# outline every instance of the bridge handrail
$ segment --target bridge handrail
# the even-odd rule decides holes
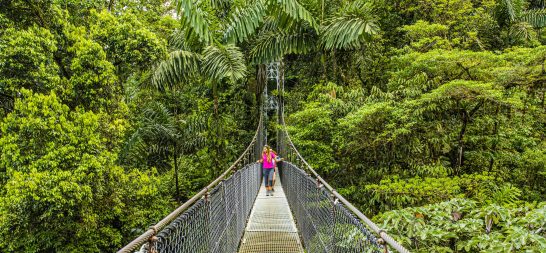
[[[302,163],[324,187],[330,191],[334,197],[338,199],[342,203],[377,234],[390,246],[394,249],[401,253],[409,253],[409,251],[395,240],[382,229],[380,228],[340,194],[319,175],[307,162],[299,152],[293,143],[287,131],[284,116],[284,108],[281,107],[282,112],[280,114],[282,126],[282,130],[288,142],[289,147],[293,150],[297,157]]]
[[[251,149],[258,140],[261,129],[262,131],[263,121],[263,117],[261,112],[260,115],[259,122],[254,136],[252,140],[245,150],[231,166],[212,182],[195,195],[180,206],[156,224],[150,227],[148,230],[121,249],[116,253],[131,253],[139,247],[145,243],[150,240],[162,229],[178,217],[187,209],[193,204],[201,198],[205,196],[211,189],[225,178],[231,172],[236,170],[238,165],[242,162],[246,155],[250,154]]]

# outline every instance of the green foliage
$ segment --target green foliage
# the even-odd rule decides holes
[[[195,4],[190,0],[178,0],[176,3],[177,8],[177,12],[182,16],[182,27],[188,27],[192,33],[196,34],[200,41],[207,44],[213,40],[211,33],[209,29],[209,22],[207,18],[207,13],[200,8],[199,4]]]
[[[333,157],[333,150],[330,145],[331,141],[331,132],[333,131],[332,112],[316,103],[306,105],[305,109],[294,114],[290,115],[289,121],[292,123],[288,130],[291,134],[291,138],[298,142],[298,148],[301,149],[306,160],[309,160],[312,166],[323,174],[330,173],[336,169],[336,164]]]
[[[243,9],[236,9],[233,13],[231,18],[230,23],[224,34],[224,39],[229,42],[238,42],[240,43],[246,41],[248,37],[255,33],[259,26],[263,21],[265,17],[267,9],[266,10],[266,5],[263,1],[259,0],[253,5],[248,6]]]
[[[0,221],[2,247],[10,251],[39,252],[43,251],[68,252],[79,251],[100,252],[121,246],[123,236],[129,234],[130,228],[125,225],[142,224],[138,219],[147,219],[150,212],[133,213],[133,211],[145,205],[158,194],[157,180],[154,176],[136,171],[128,173],[114,163],[116,156],[108,150],[108,143],[103,132],[111,127],[100,121],[101,115],[79,110],[71,112],[67,106],[62,104],[54,93],[47,95],[33,94],[29,91],[23,90],[23,98],[16,101],[14,111],[5,118],[1,125],[2,135],[0,142],[3,148],[1,154],[1,166],[7,169],[7,179],[5,186],[5,194],[0,199],[0,212],[3,217]],[[123,220],[121,227],[114,224]]]
[[[232,83],[245,77],[246,73],[246,66],[244,62],[243,54],[238,47],[231,45],[219,45],[209,46],[204,49],[203,56],[203,69],[207,77],[216,81],[220,81],[225,78],[230,80]]]
[[[0,246],[6,252],[113,252],[207,184],[239,154],[253,134],[257,113],[256,98],[267,83],[263,64],[282,61],[288,129],[297,147],[314,168],[358,207],[373,216],[414,252],[544,252],[544,203],[546,192],[545,91],[544,0],[389,0],[311,1],[307,0],[207,1],[120,0],[116,1],[0,1],[0,141]],[[330,228],[320,228],[313,240],[331,243]],[[333,228],[360,239],[362,235],[338,223]],[[338,241],[333,247],[346,250],[351,241]]]
[[[338,14],[326,21],[327,25],[323,29],[323,33],[322,40],[326,49],[347,49],[359,47],[362,42],[371,40],[371,36],[377,33],[379,29],[376,23],[375,18],[372,13],[372,7],[371,3],[362,1],[355,1],[340,10]]]
[[[102,48],[107,48],[106,52],[108,61],[112,63],[116,68],[116,75],[126,78],[131,70],[138,69],[146,70],[154,63],[163,58],[166,53],[165,42],[159,38],[140,22],[137,16],[129,13],[123,15],[117,18],[109,12],[105,11],[99,12],[92,10],[90,14],[92,21],[90,25],[90,33],[95,41],[101,44]]]
[[[280,0],[275,2],[279,5],[275,10],[280,10],[285,13],[293,19],[298,21],[301,20],[307,22],[313,29],[318,30],[318,25],[315,19],[311,13],[300,3],[296,0]]]
[[[198,54],[188,51],[178,50],[170,53],[166,60],[162,61],[156,68],[152,78],[152,82],[153,86],[160,90],[171,89],[175,88],[189,81],[196,76],[200,66],[202,56]]]
[[[42,92],[46,93],[58,87],[60,80],[58,74],[59,68],[53,57],[58,45],[53,35],[49,30],[38,27],[29,27],[28,29],[20,30],[13,28],[7,29],[0,34],[0,93],[13,97],[15,96],[17,90],[21,88],[33,89],[37,92]]]
[[[414,24],[402,27],[402,31],[406,32],[408,38],[410,39],[412,48],[417,51],[427,51],[430,49],[434,49],[438,48],[449,49],[451,48],[451,42],[447,38],[449,27],[445,25],[437,24],[431,24],[425,21],[419,20]]]
[[[395,237],[413,252],[425,252],[436,251],[441,247],[446,252],[482,252],[519,251],[540,252],[546,249],[546,239],[543,232],[545,223],[544,205],[513,208],[506,208],[493,204],[480,207],[477,202],[464,199],[452,199],[452,200],[436,204],[387,212],[376,217],[375,220],[382,223]],[[541,222],[535,223],[538,216]]]
[[[287,54],[301,54],[309,52],[311,47],[311,46],[305,42],[313,39],[312,34],[306,33],[300,33],[300,31],[289,32],[279,31],[265,31],[258,39],[249,54],[253,62],[263,64],[280,59]]]
[[[68,93],[70,103],[76,105],[81,105],[85,108],[91,110],[99,110],[99,108],[107,108],[108,104],[115,95],[119,94],[120,87],[116,83],[116,77],[113,64],[106,59],[106,54],[98,43],[84,38],[81,34],[77,34],[82,31],[74,31],[74,44],[67,50],[74,55],[71,62],[70,68],[73,74],[70,80],[70,89],[64,93]]]

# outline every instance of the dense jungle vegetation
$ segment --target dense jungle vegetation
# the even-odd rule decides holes
[[[257,123],[258,95],[263,88],[265,63],[283,60],[289,131],[298,148],[315,169],[358,207],[413,252],[546,252],[546,45],[546,0],[533,0],[195,0],[85,0],[0,0],[0,252],[114,252],[197,192],[228,166],[249,143]]]

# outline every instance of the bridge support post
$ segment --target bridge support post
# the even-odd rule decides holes
[[[149,228],[153,230],[153,232],[152,236],[149,237],[148,242],[148,247],[147,252],[152,253],[158,253],[156,245],[156,243],[158,240],[157,235],[157,228],[154,226],[153,226]]]
[[[378,243],[384,247],[384,253],[389,253],[387,244],[385,240],[381,238],[380,237],[377,241]],[[380,232],[379,234],[381,234]]]
[[[332,214],[332,240],[330,248],[330,252],[335,252],[336,238],[336,226],[337,228],[336,219],[336,205],[337,205],[339,201],[332,193],[331,197],[332,197],[334,201],[333,202],[331,216]],[[318,179],[316,180],[320,182]]]
[[[205,243],[207,251],[205,252],[212,252],[213,247],[211,247],[211,239],[210,241],[211,234],[210,215],[210,209],[211,207],[210,202],[211,204],[210,197],[210,189],[206,186],[206,191],[203,197],[205,201],[205,211],[206,209],[205,216],[205,220],[206,224],[204,224],[204,226],[206,230],[206,234]]]

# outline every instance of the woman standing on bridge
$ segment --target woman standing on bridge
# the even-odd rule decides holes
[[[276,156],[274,152],[273,153],[269,147],[270,146],[265,145],[262,152],[262,156],[260,160],[257,161],[262,164],[262,169],[263,167],[262,173],[264,180],[265,185],[267,192],[266,191],[266,196],[273,196],[272,187],[273,179],[275,171],[275,160]]]

